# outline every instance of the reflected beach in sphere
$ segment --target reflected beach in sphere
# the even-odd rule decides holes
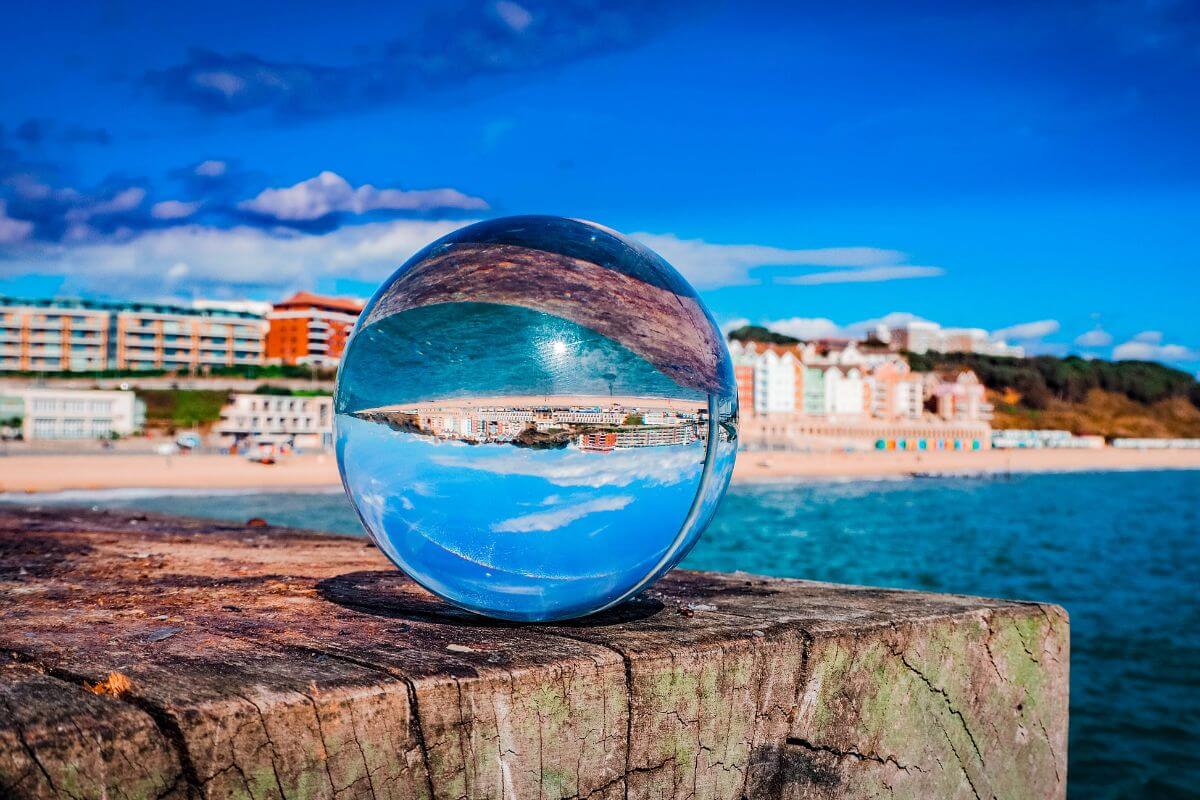
[[[710,521],[731,477],[737,442],[737,400],[732,366],[719,330],[693,289],[669,264],[646,248],[596,224],[552,217],[513,217],[470,225],[425,247],[388,279],[367,304],[343,356],[336,395],[337,456],[345,487],[372,540],[404,572],[445,600],[481,614],[523,621],[566,619],[598,611],[636,594],[680,561]]]

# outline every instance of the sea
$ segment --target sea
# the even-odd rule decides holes
[[[1053,602],[1066,607],[1071,619],[1069,798],[1200,798],[1200,524],[1200,471],[1132,471],[733,485],[710,528],[685,561],[683,567]],[[133,509],[239,520],[262,516],[272,523],[361,535],[360,524],[340,491],[317,493],[175,493],[120,491],[52,495],[39,502]]]

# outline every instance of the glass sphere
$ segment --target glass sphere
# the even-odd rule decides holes
[[[451,603],[485,615],[523,621],[566,619],[601,610],[636,594],[679,562],[709,523],[730,479],[736,452],[737,398],[732,366],[722,335],[697,294],[675,269],[647,248],[597,224],[553,217],[522,216],[477,223],[449,234],[420,251],[388,278],[368,302],[343,353],[335,401],[338,463],[346,489],[373,542],[407,575]]]

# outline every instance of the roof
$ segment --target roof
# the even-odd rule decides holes
[[[343,297],[325,296],[305,291],[301,291],[288,298],[275,304],[276,309],[298,306],[311,306],[319,308],[357,314],[363,310],[364,305],[362,301],[353,298]]]
[[[790,353],[794,356],[799,356],[803,344],[794,344],[786,345],[761,342],[753,340],[742,341],[738,340],[732,340],[740,343],[744,350],[748,350],[757,354],[762,354],[770,351],[780,356]]]
[[[174,314],[183,316],[261,319],[261,315],[252,312],[217,308],[199,308],[173,304],[135,301],[113,301],[72,298],[20,298],[0,295],[0,307],[28,307],[45,309],[52,312],[56,310],[90,310],[117,313],[127,312],[136,313]]]
[[[974,371],[968,367],[964,366],[958,366],[947,368],[941,368],[933,370],[932,374],[939,380],[950,383],[957,382],[966,376],[967,382],[979,382],[978,377]]]

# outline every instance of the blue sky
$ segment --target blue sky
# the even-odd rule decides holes
[[[514,213],[550,213],[594,219],[643,239],[694,281],[720,320],[748,319],[815,336],[895,313],[1002,330],[1036,350],[1154,358],[1200,370],[1200,263],[1200,97],[1200,12],[1194,4],[1163,0],[1041,3],[641,4],[495,0],[448,4],[286,3],[139,4],[135,3],[25,4],[6,10],[0,89],[0,292],[150,297],[241,296],[272,298],[299,287],[364,294],[417,247],[469,220]]]

